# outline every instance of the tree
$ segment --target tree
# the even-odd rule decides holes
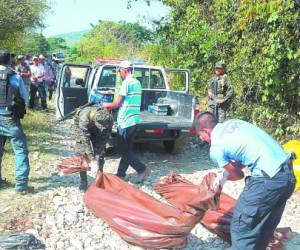
[[[23,54],[28,54],[37,55],[44,54],[44,55],[48,53],[50,47],[48,42],[47,40],[42,34],[38,33],[29,33],[28,35],[27,33],[25,40],[23,41],[23,45],[20,52]]]
[[[271,131],[277,136],[291,133],[300,135],[299,115],[300,97],[300,49],[299,45],[300,35],[300,5],[298,0],[259,0],[255,1],[249,0],[242,1],[238,0],[188,0],[184,1],[172,0],[162,0],[162,2],[171,8],[170,15],[157,25],[158,44],[147,46],[148,58],[164,65],[175,67],[186,67],[192,70],[193,90],[196,95],[206,96],[208,82],[212,75],[215,62],[221,59],[225,61],[235,89],[235,99],[231,117],[238,117],[249,120]]]
[[[51,38],[47,38],[47,41],[49,45],[49,50],[52,51],[59,50],[63,49],[64,50],[68,48],[66,44],[66,42],[63,38],[59,37],[49,37]]]
[[[25,31],[28,32],[34,28],[43,27],[43,15],[48,9],[47,0],[22,0],[14,1],[0,0],[0,7],[1,11],[0,20],[0,46],[5,47],[9,49],[13,49],[20,48],[20,45],[22,42],[21,38]]]
[[[70,58],[74,58],[79,55],[74,61],[84,63],[92,61],[93,62],[98,57],[127,58],[125,59],[136,57],[139,53],[141,46],[146,43],[151,41],[153,36],[151,32],[138,24],[130,24],[125,22],[121,22],[117,23],[109,21],[100,21],[93,28],[75,47],[75,49],[69,51],[73,53]]]

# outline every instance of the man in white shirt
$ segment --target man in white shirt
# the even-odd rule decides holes
[[[31,80],[30,93],[29,108],[33,109],[35,97],[36,95],[37,90],[41,99],[42,110],[46,110],[47,109],[46,96],[46,92],[44,87],[45,73],[45,68],[43,64],[44,57],[42,55],[38,58],[34,56],[32,59],[34,63],[30,66],[31,72]]]

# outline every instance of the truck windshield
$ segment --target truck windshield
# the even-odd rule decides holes
[[[62,53],[56,53],[56,57],[60,59],[63,59],[64,58],[64,54]]]
[[[161,70],[155,69],[139,68],[135,68],[134,71],[134,77],[138,80],[139,80],[141,84],[143,89],[165,89],[165,84],[163,76]]]
[[[136,79],[141,83],[142,89],[165,89],[165,83],[163,75],[160,69],[154,69],[144,68],[134,67],[134,71],[133,74]],[[101,73],[98,84],[98,89],[101,88],[112,88],[116,87],[116,83],[118,79],[117,74],[117,68],[114,66],[104,66]]]
[[[114,66],[106,66],[105,68],[104,66],[100,76],[98,84],[98,88],[114,88],[116,84],[116,67]]]

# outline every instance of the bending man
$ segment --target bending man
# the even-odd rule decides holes
[[[108,110],[95,106],[84,108],[77,113],[74,118],[75,127],[76,143],[75,149],[77,154],[86,154],[91,161],[90,166],[92,168],[98,168],[99,171],[103,171],[104,161],[104,156],[105,146],[108,140],[111,133],[113,122],[112,116],[106,111]],[[83,191],[87,190],[87,172],[80,172],[80,184],[79,189]]]
[[[289,159],[290,155],[284,152],[281,146],[269,135],[261,129],[247,122],[236,119],[230,120],[218,124],[216,119],[212,114],[207,112],[196,117],[195,122],[195,127],[198,134],[202,140],[210,143],[210,157],[218,166],[227,169],[232,165],[242,164],[242,166],[247,166],[251,172],[251,176],[246,177],[245,181],[246,185],[237,202],[234,212],[231,230],[232,248],[236,250],[265,250],[272,236],[274,231],[279,223],[287,201],[292,194],[295,186],[295,179]],[[225,170],[222,178],[216,178],[220,181],[215,184],[217,185],[224,183],[229,173]]]

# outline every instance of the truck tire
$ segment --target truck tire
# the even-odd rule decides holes
[[[175,140],[170,140],[166,141],[163,141],[164,148],[165,152],[170,153],[172,153],[175,147]]]

